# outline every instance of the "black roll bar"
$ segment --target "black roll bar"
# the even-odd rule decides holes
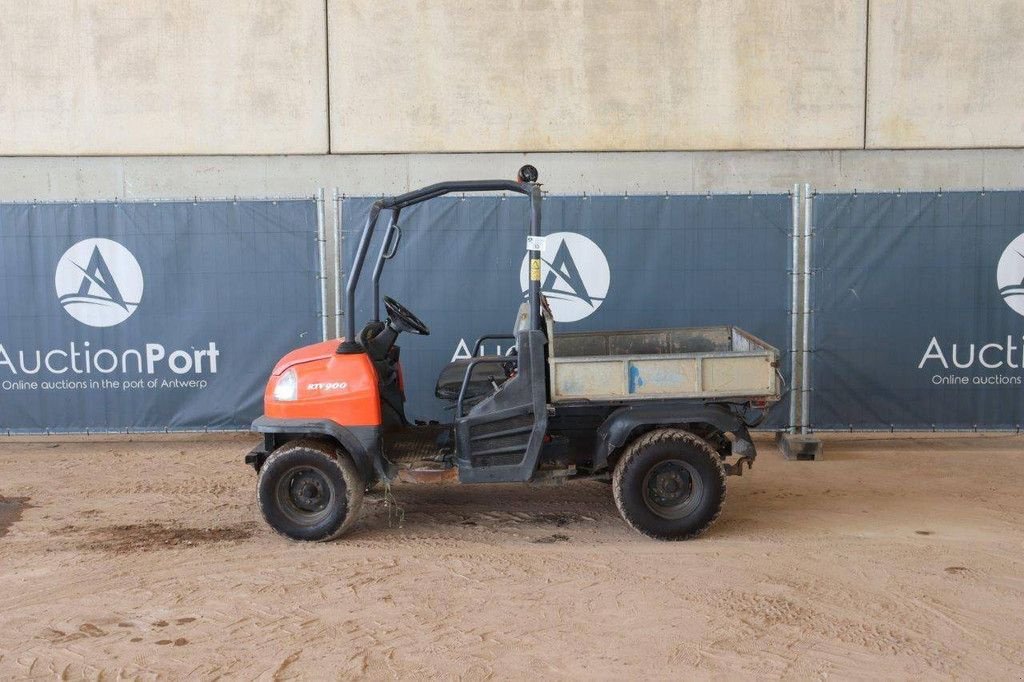
[[[529,265],[529,322],[531,330],[541,330],[542,323],[540,313],[541,291],[541,251],[528,249]],[[531,207],[531,222],[529,235],[538,238],[541,234],[542,193],[539,184],[531,183],[530,189]]]
[[[379,282],[392,233],[396,230],[401,209],[454,192],[476,192],[507,191],[528,196],[531,201],[531,211],[530,236],[540,236],[541,222],[541,188],[536,182],[520,182],[509,180],[474,180],[441,182],[399,195],[380,199],[373,204],[362,232],[345,288],[345,340],[339,344],[337,352],[343,354],[365,352],[356,339],[354,312],[355,306],[355,292],[377,221],[382,210],[391,210],[392,214],[373,272],[374,320],[379,320]],[[540,329],[540,251],[529,251],[531,273],[528,292],[530,308],[530,329]]]
[[[373,321],[380,321],[380,306],[379,283],[385,261],[390,257],[388,254],[389,248],[392,238],[396,238],[400,239],[400,231],[398,237],[394,237],[396,230],[400,230],[397,225],[401,210],[400,208],[394,208],[392,212],[388,227],[384,235],[372,276],[373,316]],[[393,248],[390,255],[394,255]]]
[[[514,334],[489,334],[478,337],[474,345],[471,357],[476,357],[479,353],[485,341],[490,340],[505,340],[510,339],[515,340],[516,338]]]
[[[530,195],[530,188],[534,183],[522,183],[510,180],[475,180],[473,181],[452,181],[433,184],[404,194],[380,200],[384,209],[402,208],[450,193],[457,192],[509,191],[526,195]]]

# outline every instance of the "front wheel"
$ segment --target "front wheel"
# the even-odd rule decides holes
[[[261,468],[258,484],[258,500],[260,509],[266,522],[279,533],[291,539],[307,541],[326,541],[336,538],[348,530],[357,518],[362,501],[365,484],[351,459],[346,453],[323,441],[305,439],[287,443],[271,453]]]
[[[663,540],[685,540],[700,534],[710,526],[720,513],[725,495],[725,473],[718,453],[703,439],[683,429],[663,428],[643,434],[631,443],[617,462],[612,482],[614,499],[622,517],[634,529],[653,538]]]

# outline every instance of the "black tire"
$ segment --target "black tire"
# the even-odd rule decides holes
[[[683,429],[662,428],[643,434],[630,443],[616,464],[612,484],[615,502],[622,517],[633,529],[658,540],[685,540],[703,533],[720,515],[725,496],[725,472],[719,455],[706,441]]]
[[[264,518],[275,531],[288,538],[305,541],[327,541],[338,537],[348,530],[357,519],[362,502],[365,483],[348,454],[327,442],[305,439],[287,443],[270,454],[261,468],[258,483],[258,503]]]

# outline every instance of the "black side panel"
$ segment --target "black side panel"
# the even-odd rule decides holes
[[[547,419],[546,405],[545,340],[543,332],[533,330],[518,332],[518,373],[491,396],[480,402],[466,416],[455,420],[459,480],[464,483],[487,482],[520,482],[530,480],[534,474],[546,431]]]
[[[745,423],[725,405],[689,400],[669,400],[650,403],[641,403],[622,407],[612,412],[598,429],[597,447],[594,454],[593,469],[598,470],[607,466],[609,456],[625,444],[634,430],[641,426],[664,425],[681,425],[701,423],[709,424],[722,431],[734,433],[733,454],[752,459],[757,455]]]

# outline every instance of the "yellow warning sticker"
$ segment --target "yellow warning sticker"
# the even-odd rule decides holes
[[[541,260],[536,258],[530,260],[530,280],[539,282],[541,278]]]

